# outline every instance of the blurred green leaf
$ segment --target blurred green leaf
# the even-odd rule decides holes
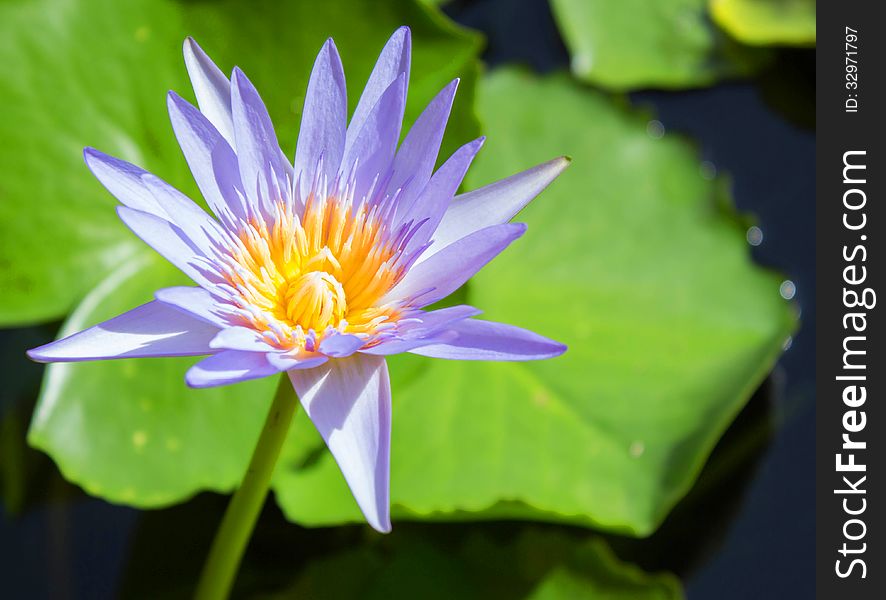
[[[745,227],[731,212],[724,182],[705,180],[692,144],[670,135],[658,140],[646,133],[649,116],[613,103],[607,96],[583,89],[562,76],[539,79],[509,70],[492,74],[480,89],[479,108],[490,138],[469,176],[471,189],[566,152],[574,158],[571,168],[518,217],[529,224],[529,233],[471,281],[467,301],[485,310],[485,317],[527,327],[569,344],[570,350],[558,359],[522,364],[429,361],[421,377],[405,383],[394,381],[392,492],[395,519],[529,518],[568,521],[639,535],[649,534],[690,487],[714,444],[772,366],[796,321],[791,306],[778,295],[780,278],[753,265],[745,238]],[[274,481],[278,501],[291,520],[316,526],[361,518],[332,459],[325,452],[306,462],[300,450],[290,450]]]
[[[333,529],[307,529],[288,525],[279,511],[267,505],[259,520],[238,574],[232,597],[264,600],[292,598],[316,600],[361,599],[447,599],[473,600],[534,598],[659,599],[683,598],[678,580],[663,566],[653,567],[653,572],[644,573],[623,554],[612,551],[603,539],[582,529],[545,524],[512,522],[457,524],[399,523],[391,535],[381,535],[361,527],[341,527]],[[171,600],[190,598],[215,529],[225,509],[225,498],[203,493],[185,504],[141,514],[132,537],[126,563],[117,591],[119,597],[135,600],[161,598]],[[693,545],[700,540],[691,536],[682,541]]]
[[[816,41],[816,0],[709,0],[711,14],[715,22],[733,37],[743,43],[758,46],[769,45],[814,46]]]
[[[767,59],[766,53],[741,47],[714,28],[707,14],[707,0],[661,0],[653,2],[646,0],[550,0],[554,16],[570,53],[572,71],[580,79],[612,90],[626,90],[651,87],[664,88],[680,88],[706,86],[720,79],[746,75],[752,72]]]
[[[433,9],[412,1],[385,0],[369,3],[356,0],[309,2],[142,0],[115,2],[111,0],[8,0],[0,4],[0,63],[11,66],[0,80],[3,116],[0,120],[0,268],[0,325],[39,321],[62,316],[100,280],[139,251],[140,243],[119,223],[113,209],[115,201],[87,171],[80,154],[87,144],[140,165],[193,195],[196,191],[167,121],[165,95],[169,88],[192,97],[181,54],[182,39],[192,34],[226,72],[238,63],[247,72],[266,100],[285,152],[293,154],[303,97],[314,56],[327,36],[335,36],[346,69],[352,109],[385,40],[395,28],[406,23],[414,29],[414,54],[407,122],[411,122],[435,93],[454,77],[463,77],[444,151],[480,133],[472,109],[479,37],[459,29]]]
[[[663,573],[651,575],[632,565],[620,561],[601,538],[592,538],[576,550],[566,566],[559,566],[548,573],[529,597],[532,600],[666,600],[683,598],[682,586],[673,575]]]
[[[364,543],[361,547],[343,551],[329,557],[310,562],[301,572],[295,584],[286,591],[270,597],[281,600],[288,598],[309,598],[332,600],[355,598],[374,599],[412,598],[441,599],[529,598],[533,600],[667,600],[683,598],[680,582],[670,574],[647,574],[634,566],[621,562],[601,538],[578,540],[554,531],[527,529],[510,539],[498,540],[479,533],[468,535],[454,543],[413,532],[395,535],[394,539]]]

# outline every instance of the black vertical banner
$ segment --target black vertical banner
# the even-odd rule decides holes
[[[866,0],[819,0],[817,23],[817,196],[816,200],[817,268],[817,401],[816,583],[819,598],[880,599],[886,594],[886,504],[886,409],[886,369],[882,349],[886,342],[879,293],[884,291],[886,216],[886,143],[884,79],[886,75],[886,25],[880,17],[883,4]]]

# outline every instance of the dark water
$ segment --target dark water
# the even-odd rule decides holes
[[[737,208],[756,215],[764,242],[753,251],[759,263],[779,270],[796,284],[803,326],[774,372],[718,446],[695,488],[650,540],[607,539],[619,556],[650,570],[669,569],[682,577],[690,599],[805,598],[813,597],[814,509],[814,160],[815,138],[810,116],[813,105],[814,53],[783,52],[774,72],[752,82],[728,83],[700,91],[634,93],[632,102],[653,107],[666,131],[685,133],[698,141],[703,158],[731,176]],[[49,459],[22,445],[42,369],[23,358],[22,349],[53,339],[58,324],[0,332],[0,441],[0,481],[4,486],[0,533],[0,596],[7,598],[56,598],[171,597],[187,594],[225,505],[225,498],[208,493],[173,509],[143,513],[90,498],[61,479]],[[293,566],[316,560],[308,580],[334,586],[323,570],[350,573],[379,562],[401,582],[439,582],[433,597],[461,597],[468,582],[487,581],[500,597],[518,597],[530,586],[503,566],[485,562],[486,574],[438,567],[481,537],[505,548],[529,530],[555,536],[565,544],[586,536],[588,532],[567,527],[503,523],[456,525],[398,524],[399,539],[369,546],[362,527],[308,531],[285,522],[273,504],[268,503],[238,582],[241,594],[278,588],[292,576]],[[544,0],[452,2],[446,10],[455,19],[486,34],[488,43],[484,58],[490,66],[518,61],[542,72],[566,68],[569,59]]]

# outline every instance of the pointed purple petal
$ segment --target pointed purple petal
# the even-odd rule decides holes
[[[225,350],[204,359],[191,367],[186,373],[185,378],[186,382],[190,387],[199,388],[210,387],[234,383],[268,376],[280,372],[277,368],[270,364],[264,353],[232,350]]]
[[[166,220],[173,224],[186,236],[188,240],[198,248],[203,255],[212,256],[215,248],[224,243],[224,235],[220,226],[213,218],[189,198],[179,191],[155,176],[147,173],[142,178],[144,185],[152,194],[157,202],[164,210],[167,216]]]
[[[453,323],[481,314],[481,310],[475,307],[468,305],[458,305],[430,311],[424,311],[413,317],[410,317],[411,322],[400,328],[408,336],[414,337],[437,332]]]
[[[224,328],[229,326],[226,320],[218,314],[216,302],[207,291],[199,287],[191,287],[182,286],[161,289],[155,292],[155,298],[159,301],[180,310],[217,327]]]
[[[221,219],[230,221],[230,214],[241,220],[247,218],[243,207],[234,189],[229,186],[222,188],[214,170],[212,157],[218,145],[225,145],[228,149],[228,153],[233,154],[228,143],[204,115],[194,107],[173,92],[169,92],[167,102],[170,119],[177,139],[195,180],[208,205],[215,215]]]
[[[338,172],[344,150],[347,122],[347,103],[345,78],[340,56],[331,38],[322,47],[314,64],[307,90],[295,158],[295,172],[299,178],[301,185],[301,198],[304,199],[308,192],[321,156],[324,173],[330,182]]]
[[[341,170],[348,174],[357,162],[357,190],[365,192],[377,176],[384,176],[389,172],[400,135],[400,129],[403,125],[403,111],[406,106],[406,75],[401,75],[381,96],[366,118],[353,143],[345,147]]]
[[[411,350],[412,353],[430,357],[461,360],[521,361],[545,359],[555,357],[566,351],[567,346],[527,330],[512,325],[482,320],[471,319],[454,323],[449,329],[459,334],[456,338],[443,344],[425,346]]]
[[[239,165],[237,157],[232,148],[226,144],[218,144],[214,148],[210,159],[216,182],[232,213],[244,222],[248,221],[253,212],[249,207],[247,197],[240,178]]]
[[[425,222],[412,238],[406,248],[406,252],[410,252],[425,244],[432,236],[476,155],[486,139],[481,137],[459,148],[436,172],[408,210],[403,213],[401,221]]]
[[[327,356],[335,358],[340,358],[348,356],[354,353],[365,344],[365,340],[359,337],[354,335],[333,332],[324,335],[318,348],[319,352]]]
[[[221,329],[210,343],[210,347],[216,349],[239,350],[250,352],[271,352],[276,350],[256,331],[247,327],[237,326]]]
[[[377,175],[385,176],[389,171],[401,130],[406,96],[406,75],[401,75],[381,96],[378,102],[368,114],[352,143],[350,136],[343,155],[341,169],[342,173],[349,174],[355,163],[357,164],[356,177],[358,193],[365,193]]]
[[[276,186],[282,191],[288,189],[284,178],[290,169],[282,158],[281,151],[267,110],[256,89],[241,70],[235,66],[233,73],[231,105],[232,106],[236,154],[238,158],[241,181],[247,193],[247,197],[253,199],[258,185],[267,195],[273,187],[272,177],[277,177]],[[272,198],[265,198],[265,202],[272,202]]]
[[[402,338],[393,338],[360,350],[360,353],[365,354],[379,356],[388,356],[407,352],[424,346],[433,345],[437,345],[451,341],[457,337],[456,332],[446,331],[442,331],[424,337],[404,339]]]
[[[178,268],[195,282],[202,286],[210,285],[208,281],[200,271],[191,264],[196,257],[202,256],[198,246],[189,240],[182,230],[175,225],[157,216],[132,209],[121,205],[117,210],[119,217],[135,234],[167,260]]]
[[[189,37],[184,42],[183,50],[186,67],[201,111],[230,144],[234,144],[234,133],[231,108],[231,85],[230,81],[193,39]]]
[[[153,196],[145,187],[141,178],[147,171],[120,159],[115,158],[93,148],[86,147],[84,151],[84,160],[95,177],[101,182],[103,186],[123,204],[140,211],[159,216],[165,217],[165,212],[157,203]]]
[[[54,342],[28,351],[29,358],[42,362],[62,362],[124,358],[200,355],[210,353],[209,342],[219,330],[213,326],[157,301],[152,301],[104,322]]]
[[[398,324],[396,336],[385,340],[372,346],[360,350],[361,353],[384,356],[405,352],[426,345],[446,343],[458,335],[452,331],[443,331],[448,326],[458,321],[480,314],[480,310],[467,305],[459,305],[428,312],[421,312],[417,315],[409,317],[407,322]]]
[[[294,369],[310,369],[325,363],[328,361],[328,357],[316,354],[296,351],[297,352],[277,353],[268,353],[266,356],[270,364],[274,366],[280,371],[288,371]]]
[[[443,248],[463,237],[485,227],[508,222],[512,218],[555,179],[571,163],[568,158],[560,157],[473,191],[458,196],[452,201],[433,235],[433,244],[418,261],[426,260]]]
[[[411,298],[417,299],[422,307],[446,297],[462,285],[486,264],[526,231],[526,225],[509,223],[489,227],[476,232],[450,245],[430,258],[412,267],[398,284],[382,298],[381,303]]]
[[[457,78],[440,91],[424,110],[415,122],[401,145],[394,159],[392,177],[387,191],[391,193],[408,183],[399,197],[399,204],[405,209],[409,208],[418,194],[425,186],[433,172],[459,80]],[[402,211],[398,207],[398,215],[403,215]]]
[[[304,408],[324,439],[337,462],[357,502],[370,525],[380,532],[390,532],[389,495],[391,409],[390,385],[387,366],[383,358],[356,354],[348,358],[336,359],[314,369],[289,371],[289,375]]]
[[[404,76],[406,85],[408,84],[411,50],[411,33],[408,27],[404,26],[395,31],[389,39],[380,54],[365,87],[351,120],[348,130],[348,144],[353,143],[363,126],[366,119],[383,94],[400,76]]]

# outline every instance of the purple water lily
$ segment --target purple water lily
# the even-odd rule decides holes
[[[157,177],[136,166],[88,148],[84,157],[92,172],[119,201],[118,215],[133,232],[192,279],[196,286],[160,289],[153,301],[69,337],[29,351],[34,360],[52,362],[141,357],[209,355],[187,370],[186,381],[192,387],[216,386],[287,372],[306,412],[326,441],[368,522],[378,531],[389,532],[389,478],[391,395],[385,356],[403,352],[445,359],[519,361],[549,358],[565,352],[563,345],[518,327],[473,318],[481,311],[464,305],[428,311],[423,308],[448,296],[527,230],[508,221],[567,167],[568,159],[559,158],[469,193],[454,196],[483,139],[463,145],[434,173],[434,167],[458,82],[451,82],[431,101],[398,147],[409,76],[410,31],[401,27],[386,44],[348,124],[345,79],[339,55],[331,38],[320,50],[309,81],[293,165],[281,151],[267,111],[255,88],[238,67],[228,79],[192,39],[186,40],[183,52],[200,110],[170,91],[168,109],[177,140],[213,216]]]

